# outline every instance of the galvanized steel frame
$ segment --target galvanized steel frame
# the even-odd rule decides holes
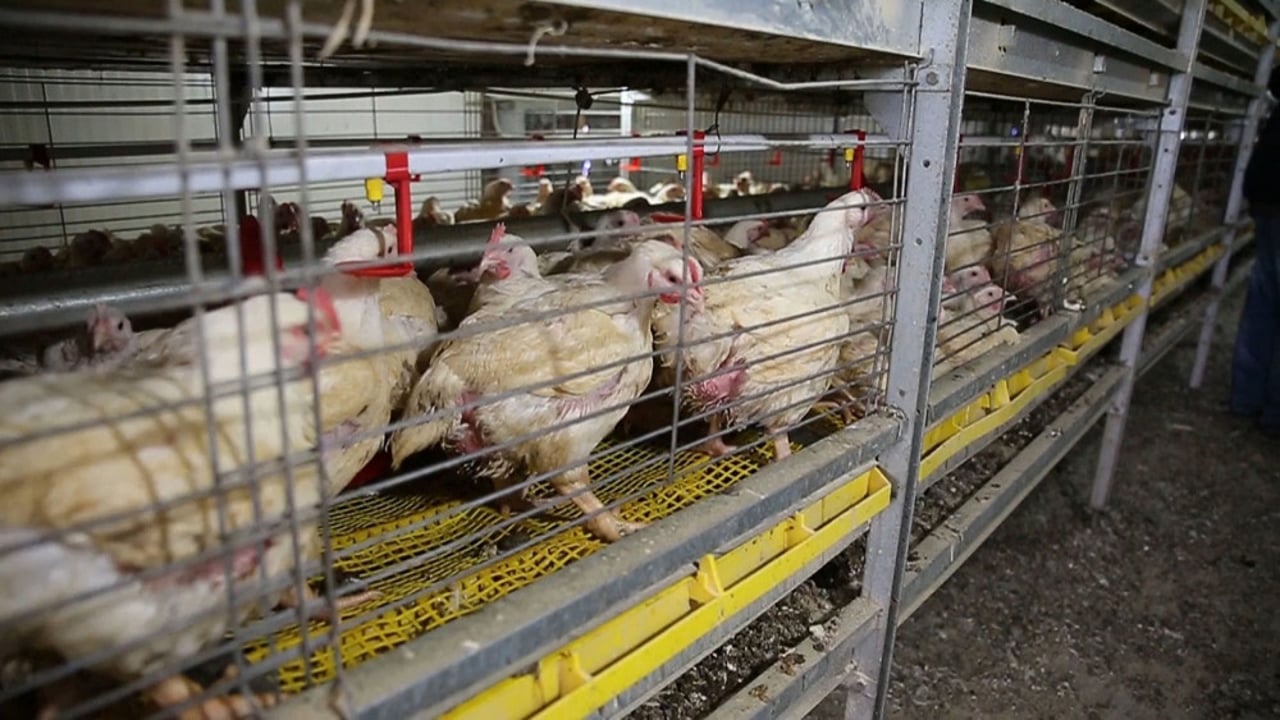
[[[899,263],[899,288],[928,286],[928,292],[901,292],[897,294],[890,354],[886,400],[904,422],[904,433],[881,457],[881,464],[895,485],[891,505],[873,521],[868,538],[863,593],[879,610],[874,629],[857,643],[852,659],[857,669],[847,685],[846,718],[882,717],[887,697],[894,637],[924,436],[945,254],[941,249],[948,232],[948,211],[956,167],[965,78],[967,39],[973,0],[947,0],[933,4],[921,23],[921,46],[930,60],[916,69],[915,118],[926,120],[912,124],[906,194],[916,203],[906,217]]]
[[[1141,243],[1135,263],[1149,270],[1140,281],[1137,292],[1144,302],[1150,298],[1154,276],[1153,268],[1157,264],[1174,185],[1174,178],[1193,78],[1192,72],[1208,0],[1188,0],[1184,6],[1177,47],[1189,60],[1189,64],[1170,78],[1168,104],[1161,116],[1154,166],[1147,202]],[[1141,350],[1148,312],[1145,307],[1141,314],[1124,332],[1119,360],[1127,369],[1126,376],[1108,413],[1097,471],[1089,503],[1097,509],[1106,503],[1122,443],[1128,408],[1136,378],[1136,369]]]
[[[676,517],[664,525],[667,533],[644,539],[645,554],[606,550],[564,571],[585,591],[576,602],[546,608],[535,601],[551,599],[542,584],[517,592],[491,609],[437,632],[432,640],[473,641],[493,613],[523,613],[519,636],[487,637],[467,659],[445,665],[440,657],[409,662],[397,652],[370,664],[375,671],[347,675],[348,698],[361,717],[399,717],[446,708],[504,670],[550,647],[585,616],[601,620],[617,607],[629,604],[702,553],[712,551],[781,516],[812,493],[876,454],[895,484],[892,506],[874,520],[868,538],[864,598],[844,610],[850,621],[818,664],[805,669],[816,678],[802,700],[797,694],[754,716],[788,716],[787,705],[823,695],[852,669],[845,715],[850,718],[883,717],[896,628],[1012,509],[1111,403],[1094,496],[1095,506],[1105,501],[1136,376],[1149,366],[1142,349],[1147,310],[1126,330],[1120,355],[1123,365],[1068,412],[1070,432],[1037,448],[1033,463],[1014,463],[997,477],[1015,480],[980,517],[982,530],[934,577],[907,573],[906,560],[912,509],[922,484],[919,477],[921,446],[926,427],[1087,320],[1088,313],[1049,320],[1029,343],[962,378],[940,381],[946,393],[930,404],[930,374],[942,273],[941,238],[947,237],[946,207],[954,178],[960,108],[966,77],[969,32],[974,3],[1032,15],[1037,7],[1063,18],[1069,32],[1096,43],[1130,51],[1147,49],[1150,64],[1179,70],[1170,81],[1142,239],[1142,266],[1117,284],[1117,299],[1132,290],[1149,298],[1169,201],[1178,145],[1193,77],[1242,93],[1264,84],[1274,55],[1274,42],[1264,49],[1253,84],[1196,63],[1200,25],[1208,0],[1189,0],[1177,49],[1160,48],[1052,0],[1016,3],[999,0],[943,0],[923,14],[915,75],[916,94],[910,133],[908,196],[913,198],[899,264],[899,288],[928,286],[928,292],[899,293],[889,367],[889,404],[899,412],[896,421],[878,420],[806,448],[803,461],[764,470],[743,488],[754,494],[705,500],[698,519]],[[1214,294],[1206,308],[1192,387],[1200,383],[1240,216],[1240,180],[1266,99],[1257,96],[1250,106],[1227,209],[1227,252],[1214,267]],[[293,173],[323,179],[330,166],[260,158],[245,164],[236,183],[250,186],[269,176],[272,184],[289,181]],[[689,148],[690,139],[587,146],[587,154],[666,154]],[[326,694],[314,691],[276,711],[278,717],[330,716]],[[0,201],[76,195],[50,177],[18,192],[0,187]],[[379,174],[381,153],[342,158],[344,176]],[[448,153],[461,148],[432,148],[424,172],[453,166],[443,160],[476,163],[473,148],[467,158]],[[525,162],[523,147],[494,149],[506,162]],[[552,0],[557,4],[577,6],[627,5],[585,0]],[[1097,79],[1086,87],[1123,92],[1125,85]],[[301,25],[267,25],[264,32],[297,33]],[[743,137],[741,149],[753,149],[764,137]],[[875,88],[877,80],[842,84]],[[1072,190],[1078,197],[1080,177],[1077,171]],[[581,160],[583,144],[570,150]],[[1135,90],[1129,97],[1155,99]]]

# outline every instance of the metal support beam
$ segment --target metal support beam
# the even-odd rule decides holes
[[[1071,249],[1079,233],[1079,216],[1089,155],[1089,143],[1096,100],[1095,93],[1089,92],[1083,96],[1074,139],[1076,143],[1072,149],[1071,174],[1062,225],[1063,231],[1059,239],[1059,252],[1056,276],[1059,280],[1054,289],[1054,308],[1066,310],[1069,304],[1077,310],[1083,310],[1083,302],[1068,303],[1068,294],[1071,276]]]
[[[1163,112],[1158,130],[1155,161],[1146,204],[1146,211],[1140,247],[1136,260],[1138,265],[1146,269],[1137,291],[1145,303],[1150,298],[1153,281],[1153,270],[1158,261],[1159,248],[1164,236],[1177,165],[1177,161],[1193,77],[1192,71],[1197,55],[1208,0],[1186,0],[1176,47],[1191,63],[1171,77],[1168,92],[1168,105]],[[1106,504],[1122,441],[1148,314],[1146,308],[1124,332],[1119,359],[1125,368],[1125,377],[1108,414],[1097,471],[1090,499],[1091,505],[1097,509]]]
[[[927,60],[913,71],[917,80],[907,175],[906,195],[912,199],[912,209],[905,217],[897,287],[912,291],[897,293],[887,384],[887,403],[902,413],[906,431],[880,458],[882,466],[895,483],[892,504],[873,521],[868,541],[863,593],[881,610],[873,630],[854,647],[855,672],[847,680],[846,719],[883,718],[889,683],[892,653],[918,480],[930,384],[945,254],[942,250],[949,228],[947,211],[954,180],[963,100],[969,22],[973,0],[939,0],[931,4],[921,23],[921,49]]]
[[[1211,294],[1199,335],[1195,360],[1189,383],[1191,388],[1198,389],[1203,383],[1221,299],[1235,245],[1236,234],[1243,204],[1243,189],[1244,175],[1255,144],[1261,121],[1269,106],[1266,90],[1251,100],[1243,126],[1238,153],[1234,165],[1232,180],[1224,221],[1226,232],[1225,242],[1227,250],[1214,267]],[[1265,46],[1260,54],[1254,83],[1265,88],[1274,63],[1276,47],[1275,40],[1280,33],[1280,21],[1270,24],[1268,36],[1272,41]]]

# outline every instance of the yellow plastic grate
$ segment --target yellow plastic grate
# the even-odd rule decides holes
[[[338,571],[359,578],[403,563],[407,568],[369,586],[383,593],[377,604],[386,610],[341,633],[341,661],[349,668],[401,645],[602,549],[606,545],[580,527],[565,527],[580,515],[573,506],[560,506],[510,527],[496,528],[505,518],[488,506],[456,511],[464,502],[455,497],[372,494],[344,501],[333,510],[330,523],[334,551],[343,555],[336,563]],[[590,466],[592,478],[612,478],[596,486],[595,494],[606,504],[643,491],[641,496],[622,505],[620,513],[626,520],[652,522],[670,515],[710,495],[721,493],[752,474],[772,458],[771,442],[741,454],[712,461],[700,452],[683,451],[676,454],[674,479],[668,481],[666,449],[648,446],[617,448],[606,442]],[[333,678],[335,655],[331,647],[311,654],[309,679],[303,659],[295,657],[275,671],[279,688],[288,694]],[[261,662],[280,652],[296,652],[302,641],[302,629],[294,625],[248,644],[244,654],[251,663]],[[792,436],[793,451],[842,427],[827,415]],[[498,548],[515,535],[548,539],[490,566],[471,571],[498,554]],[[425,561],[413,561],[462,538],[468,538],[463,546]],[[447,588],[405,601],[421,589],[449,580]],[[329,630],[325,623],[313,622],[308,631],[317,639]],[[370,604],[344,612],[344,618],[370,613]],[[554,491],[541,485],[530,490],[530,495],[551,496]],[[369,546],[352,552],[341,552],[367,542]]]

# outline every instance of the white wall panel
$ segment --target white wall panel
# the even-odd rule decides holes
[[[175,136],[173,110],[174,88],[168,74],[95,71],[32,70],[5,68],[0,69],[0,149],[23,149],[32,144],[109,146],[118,143],[171,142]],[[386,95],[366,88],[312,90],[304,121],[307,137],[361,145],[371,138],[472,138],[480,136],[480,96],[460,93],[421,93]],[[0,210],[0,260],[15,260],[23,250],[38,244],[55,249],[75,234],[91,229],[106,229],[122,237],[134,237],[155,223],[176,224],[181,221],[179,200],[175,198],[127,203]],[[207,75],[188,75],[183,84],[187,105],[184,130],[192,141],[212,141],[217,138],[212,85]],[[261,114],[250,118],[247,130],[278,140],[293,140],[297,131],[290,89],[264,90]],[[426,178],[412,187],[416,205],[433,194],[451,211],[479,192],[478,173],[453,173]],[[336,222],[340,203],[347,198],[365,204],[361,181],[312,185],[310,195],[311,211]],[[57,168],[173,162],[171,154],[59,160]],[[210,195],[195,198],[194,208],[197,226],[223,222],[221,197]],[[271,189],[281,201],[298,201],[297,188]],[[384,202],[379,212],[366,208],[371,217],[393,213],[392,203]],[[21,161],[0,162],[4,170],[22,170]]]

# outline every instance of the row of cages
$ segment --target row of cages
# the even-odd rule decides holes
[[[202,74],[176,52],[170,72],[4,70],[0,242],[6,286],[0,414],[0,605],[2,717],[248,716],[309,690],[332,688],[394,662],[466,663],[472,647],[445,632],[520,590],[564,581],[562,605],[582,602],[566,568],[599,552],[643,552],[665,523],[835,434],[895,417],[886,386],[894,336],[899,295],[941,285],[934,378],[1015,347],[1046,318],[1082,311],[1138,264],[1161,108],[1112,106],[1090,93],[1077,102],[967,92],[941,276],[902,277],[903,226],[919,200],[906,195],[913,128],[940,119],[916,116],[915,68],[821,92],[768,92],[691,60],[686,87],[420,92],[398,89],[290,87],[258,89],[236,119],[225,56]],[[1163,244],[1171,251],[1221,228],[1243,117],[1198,110],[1184,128]],[[563,630],[573,638],[604,609]]]

